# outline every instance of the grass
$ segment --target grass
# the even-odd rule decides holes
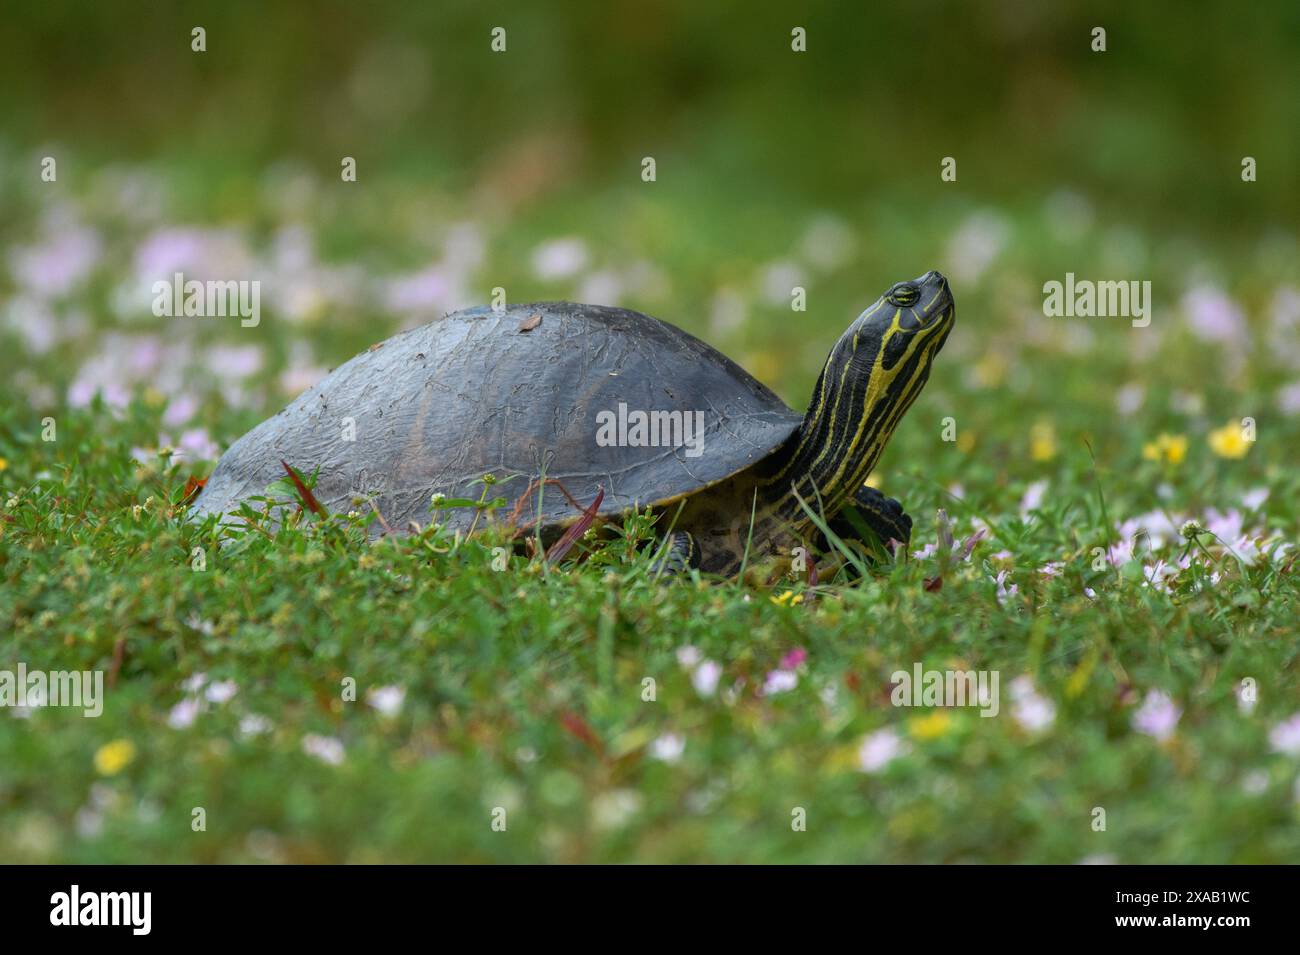
[[[281,373],[297,364],[335,365],[397,327],[379,304],[327,305],[302,322],[271,312],[257,330],[136,323],[113,316],[110,276],[126,268],[139,234],[102,212],[106,263],[56,308],[90,316],[57,347],[40,351],[11,328],[0,418],[0,667],[105,670],[112,684],[101,718],[58,707],[0,714],[0,862],[474,861],[1285,862],[1300,856],[1295,746],[1278,727],[1298,710],[1294,535],[1298,523],[1297,416],[1273,410],[1295,373],[1270,336],[1290,333],[1268,297],[1297,278],[1250,249],[1204,242],[1142,260],[1165,293],[1149,331],[1123,321],[1044,319],[1036,301],[1044,276],[1105,274],[1106,245],[1052,235],[1050,215],[1029,207],[998,210],[1007,235],[988,270],[954,280],[959,322],[929,385],[887,452],[880,481],[915,517],[913,554],[859,579],[768,577],[757,560],[741,582],[659,577],[650,546],[582,541],[557,567],[517,554],[502,568],[491,537],[460,542],[437,531],[369,544],[352,521],[303,519],[217,546],[213,531],[182,520],[185,484],[212,464],[172,454],[161,437],[202,426],[223,446],[284,402]],[[742,247],[722,256],[728,236],[697,233],[691,255],[672,256],[666,222],[718,223],[735,196],[653,208],[614,189],[564,213],[597,252],[583,275],[643,258],[661,263],[669,280],[625,293],[624,303],[681,323],[723,348],[801,407],[820,359],[846,322],[887,284],[958,256],[944,241],[957,225],[989,213],[958,201],[915,212],[894,248],[860,247],[823,271],[801,264],[813,303],[792,342],[788,310],[757,293],[768,265],[796,261],[804,221],[752,201]],[[156,371],[129,377],[127,402],[69,402],[69,387],[112,333],[184,343],[179,384]],[[527,274],[531,249],[556,235],[542,206],[494,234],[469,291],[478,300],[503,281],[516,299],[576,296],[582,276],[546,281]],[[1001,713],[892,706],[890,675],[914,667],[998,671]],[[1251,337],[1210,346],[1186,329],[1187,259],[1217,263],[1218,280],[1246,314]],[[213,345],[251,342],[264,354],[260,368],[226,381],[202,367]],[[342,239],[323,222],[317,248],[357,248],[389,218],[369,206]],[[388,235],[367,269],[420,260],[413,234]],[[1212,433],[1247,414],[1259,419],[1259,439],[1244,450]],[[1221,530],[1226,511],[1240,518],[1242,540],[1178,534],[1186,518]],[[744,321],[706,321],[720,288],[741,297]],[[5,235],[11,248],[37,240],[31,208]],[[184,424],[163,422],[181,392],[197,398]],[[987,531],[966,560],[942,542]],[[873,209],[845,212],[850,230],[866,235]],[[1118,395],[1137,387],[1137,408],[1117,413]],[[1259,689],[1253,708],[1238,701],[1244,679]],[[1143,233],[1137,248],[1164,249],[1159,234]],[[956,417],[956,441],[943,440],[944,418]],[[41,439],[46,415],[56,420],[55,441]]]

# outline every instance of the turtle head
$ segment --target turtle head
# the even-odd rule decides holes
[[[946,278],[933,269],[917,279],[896,283],[856,319],[837,344],[836,351],[847,351],[859,364],[868,359],[875,366],[878,357],[883,370],[892,370],[904,359],[924,353],[923,374],[928,375],[929,364],[946,339],[955,315],[953,299]]]
[[[798,447],[783,470],[806,501],[815,488],[828,515],[833,515],[861,488],[895,429],[928,380],[932,362],[946,340],[955,318],[955,305],[945,277],[935,270],[892,286],[850,325],[834,346],[819,379],[799,435]]]

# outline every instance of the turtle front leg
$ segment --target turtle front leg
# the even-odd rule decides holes
[[[666,540],[667,547],[660,566],[660,572],[671,575],[681,574],[700,567],[701,550],[690,533],[683,531],[674,531]]]
[[[830,526],[834,533],[843,539],[862,540],[862,535],[852,520],[852,515],[844,513],[851,508],[866,526],[875,533],[885,547],[890,550],[890,540],[896,541],[905,549],[910,540],[912,520],[903,510],[902,505],[896,500],[886,497],[874,488],[863,486],[856,492],[853,502],[831,521]]]

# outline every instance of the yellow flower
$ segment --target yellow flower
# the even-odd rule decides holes
[[[0,473],[7,469],[8,465],[7,459],[3,457],[0,457]]]
[[[916,717],[909,720],[908,727],[912,736],[919,740],[935,739],[946,734],[951,727],[952,719],[948,713],[941,710],[936,710],[924,716]]]
[[[1001,385],[1006,378],[1007,364],[1001,353],[995,351],[986,353],[978,360],[973,369],[976,383],[984,388],[995,388]]]
[[[1181,463],[1185,458],[1188,446],[1188,439],[1182,435],[1170,435],[1162,432],[1154,442],[1149,442],[1143,445],[1142,455],[1145,460],[1161,461],[1176,465]]]
[[[1050,423],[1041,422],[1034,425],[1031,429],[1031,443],[1030,448],[1031,458],[1037,462],[1047,462],[1056,456],[1057,449],[1054,429]]]
[[[1211,449],[1218,456],[1229,459],[1241,459],[1248,453],[1251,442],[1246,438],[1244,429],[1239,422],[1230,422],[1221,428],[1211,431],[1208,436],[1208,442]]]
[[[787,590],[779,596],[770,597],[771,602],[779,606],[786,606],[797,605],[803,601],[803,594],[795,594],[792,590]]]
[[[115,775],[132,762],[136,754],[135,745],[126,739],[118,739],[101,746],[94,755],[94,764],[97,771],[102,775],[108,776]]]

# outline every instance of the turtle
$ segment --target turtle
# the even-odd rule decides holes
[[[228,447],[191,507],[193,520],[217,513],[224,524],[249,497],[262,496],[290,467],[314,476],[313,498],[329,511],[373,509],[370,536],[411,533],[432,519],[460,532],[506,520],[508,508],[433,507],[433,501],[482,500],[485,480],[548,541],[580,521],[603,524],[633,509],[651,507],[659,517],[668,565],[733,576],[748,554],[789,555],[793,548],[824,538],[810,511],[841,536],[869,543],[863,525],[884,543],[908,544],[912,522],[899,503],[865,484],[888,441],[923,387],[955,321],[954,301],[946,278],[933,270],[913,280],[895,283],[851,323],[831,349],[804,414],[790,409],[775,393],[713,347],[667,322],[624,308],[556,302],[470,308],[395,335],[351,359]]]

